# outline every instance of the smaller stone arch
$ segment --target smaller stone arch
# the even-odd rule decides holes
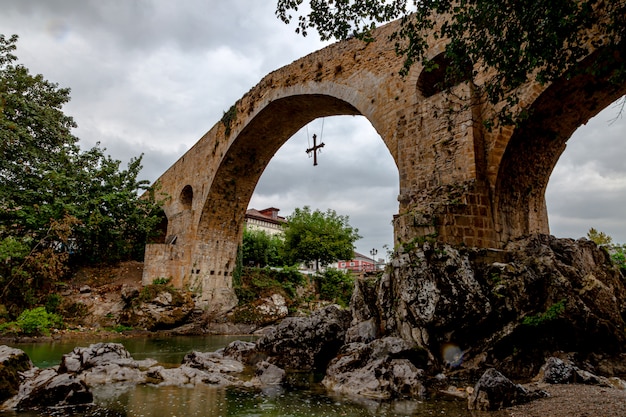
[[[182,190],[179,197],[179,200],[182,205],[184,210],[189,210],[192,208],[193,200],[193,189],[190,185],[186,185]]]
[[[558,79],[542,92],[528,109],[529,117],[521,123],[512,133],[498,166],[498,174],[494,188],[495,222],[500,243],[505,243],[510,240],[533,233],[549,233],[549,227],[545,193],[551,173],[566,147],[566,143],[576,129],[626,93],[626,84],[620,85],[611,82],[611,70],[600,76],[584,71],[592,65],[598,54],[593,54],[581,63],[581,71],[575,77]]]

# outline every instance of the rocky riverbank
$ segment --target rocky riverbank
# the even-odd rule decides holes
[[[459,247],[423,241],[399,248],[391,264],[382,276],[357,280],[349,309],[329,306],[300,317],[288,317],[265,329],[257,343],[238,351],[236,360],[259,377],[269,371],[265,380],[283,384],[297,384],[291,374],[311,371],[324,374],[323,384],[328,391],[383,401],[405,398],[420,399],[436,392],[467,396],[469,408],[480,410],[494,410],[504,407],[510,412],[525,413],[519,403],[554,404],[540,384],[592,384],[609,398],[621,398],[626,384],[619,377],[626,377],[626,291],[624,275],[613,266],[607,253],[590,241],[565,239],[536,235],[511,243],[501,251]],[[167,290],[150,292],[139,304],[133,304],[139,290],[118,283],[120,318],[129,310],[154,329],[162,322],[172,333],[249,332],[257,327],[235,327],[222,317],[219,321],[185,306],[186,319],[181,322],[162,320],[168,311],[180,311],[188,302],[183,296],[181,304]],[[184,377],[133,366],[143,376],[139,383],[161,384],[194,379],[195,383],[250,383],[245,378],[201,375],[182,366]],[[77,297],[104,297],[93,289],[81,289]],[[275,308],[272,313],[282,311],[277,297],[267,296]],[[206,365],[193,365],[192,369],[207,371]],[[520,386],[512,381],[530,381],[532,385]],[[598,404],[598,398],[588,398],[588,404]],[[563,390],[553,389],[559,395],[565,395]],[[197,364],[203,353],[191,362]]]
[[[588,395],[568,404],[565,410],[603,410],[609,415],[618,415],[625,405],[621,400],[626,395],[626,382],[616,378],[601,377],[579,368],[569,361],[553,357],[546,362],[533,383],[522,386],[514,383],[494,369],[488,369],[474,386],[442,374],[432,375],[415,365],[426,358],[415,355],[415,347],[401,339],[392,337],[375,340],[366,345],[351,344],[350,348],[343,347],[334,355],[348,324],[349,313],[333,305],[313,313],[310,317],[286,319],[256,342],[235,342],[215,352],[192,352],[186,355],[181,365],[175,368],[165,368],[152,359],[137,361],[118,343],[102,343],[77,348],[63,356],[60,366],[38,370],[21,350],[0,346],[0,403],[3,410],[33,410],[64,409],[70,416],[74,407],[94,407],[94,394],[101,401],[110,401],[137,384],[190,387],[201,384],[216,387],[232,386],[261,390],[279,386],[297,388],[311,382],[301,377],[303,371],[326,368],[326,375],[322,383],[329,391],[361,397],[371,402],[390,401],[397,399],[423,399],[435,393],[465,398],[470,409],[491,411],[506,408],[493,416],[523,416],[535,410],[550,410],[562,401],[561,397],[575,389]],[[568,384],[568,390],[553,388],[557,384]],[[592,391],[586,386],[575,384],[584,384],[599,388]],[[542,415],[568,415],[550,413]]]

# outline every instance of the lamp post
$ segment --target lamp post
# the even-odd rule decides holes
[[[376,262],[375,257],[378,252],[377,249],[374,248],[370,250],[370,254],[372,255],[373,262],[373,266],[375,272],[376,270]]]

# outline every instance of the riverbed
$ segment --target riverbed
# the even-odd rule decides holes
[[[200,385],[192,388],[178,387],[156,387],[145,385],[127,387],[111,384],[93,389],[96,407],[78,412],[72,412],[72,416],[145,417],[175,416],[179,417],[202,416],[222,416],[243,417],[282,416],[305,417],[340,416],[354,417],[361,416],[409,416],[422,417],[431,416],[470,417],[471,413],[466,410],[466,401],[445,396],[422,401],[404,400],[385,402],[328,394],[319,383],[319,377],[302,375],[304,379],[297,389],[277,387],[263,390],[234,388],[218,388]],[[166,337],[144,337],[112,339],[106,341],[122,343],[136,360],[151,358],[157,360],[162,366],[179,366],[185,354],[193,351],[212,352],[235,340],[254,341],[254,336],[170,336]],[[37,367],[44,368],[58,365],[63,354],[69,353],[75,346],[86,346],[99,340],[34,342],[7,344],[25,351]],[[41,415],[35,413],[8,413],[15,416],[26,417]]]

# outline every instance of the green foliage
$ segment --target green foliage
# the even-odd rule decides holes
[[[20,315],[15,322],[11,322],[0,325],[0,332],[14,332],[26,335],[49,335],[51,329],[58,328],[62,328],[63,324],[62,318],[57,314],[46,311],[45,307],[38,307],[31,310],[24,310]]]
[[[344,272],[333,268],[329,268],[324,271],[324,273],[316,276],[319,289],[319,295],[321,299],[334,302],[344,307],[348,307],[354,287],[354,279],[349,272]]]
[[[235,292],[239,300],[240,305],[248,303],[272,293],[280,293],[292,300],[296,298],[296,287],[305,284],[306,278],[294,267],[273,268],[267,267],[263,268],[251,267],[244,267],[242,272],[240,285],[235,286]]]
[[[174,306],[182,305],[184,302],[184,298],[180,291],[169,284],[169,280],[166,280],[165,283],[154,283],[143,287],[138,296],[137,301],[142,302],[150,302],[154,300],[159,294],[164,293],[169,293],[172,297],[171,304]],[[160,279],[155,279],[156,282]]]
[[[51,293],[46,297],[45,302],[45,308],[47,312],[52,313],[59,313],[59,312],[63,299],[61,295],[56,293]]]
[[[170,278],[166,278],[160,277],[154,279],[153,282],[154,285],[167,285],[171,280]]]
[[[41,298],[66,271],[70,256],[78,263],[101,263],[132,259],[142,260],[146,240],[155,234],[156,226],[162,221],[162,213],[152,193],[144,198],[139,198],[139,192],[147,188],[147,181],[137,180],[141,167],[141,158],[132,158],[126,169],[120,169],[120,162],[104,154],[104,150],[97,145],[84,153],[78,146],[78,139],[71,132],[76,125],[73,119],[63,113],[63,107],[70,99],[70,90],[44,79],[42,75],[31,75],[26,67],[17,63],[16,51],[17,35],[8,39],[0,34],[0,300],[19,307],[28,307],[43,301]]]
[[[623,272],[621,273],[626,273],[626,245],[615,245],[611,247],[610,252],[611,259],[614,265],[616,265]]]
[[[596,243],[598,245],[610,245],[612,242],[612,237],[608,235],[603,232],[599,232],[599,231],[592,227],[587,233],[587,238],[592,241]]]
[[[271,235],[262,230],[251,230],[245,229],[243,234],[242,253],[242,261],[244,266],[255,266],[260,267],[271,266],[278,267],[285,264],[283,253],[284,239],[279,235]]]
[[[349,224],[349,217],[340,215],[333,210],[329,209],[325,212],[318,210],[313,211],[306,205],[303,209],[296,208],[291,216],[287,217],[288,222],[285,232],[285,241],[284,246],[285,258],[291,265],[302,262],[309,263],[315,262],[319,266],[323,266],[342,259],[352,259],[354,254],[354,242],[361,237],[358,233],[358,229],[352,228]]]
[[[110,330],[114,332],[121,333],[134,330],[132,326],[127,326],[120,324],[119,324],[114,327],[110,329]]]
[[[493,103],[506,102],[498,118],[504,124],[516,123],[516,118],[509,112],[510,106],[519,102],[519,97],[512,91],[529,80],[547,83],[563,76],[569,78],[582,71],[609,79],[619,86],[626,79],[626,68],[623,63],[623,43],[626,38],[626,3],[619,1],[590,0],[572,1],[532,0],[465,0],[461,2],[442,0],[405,1],[313,0],[307,2],[309,7],[302,7],[303,0],[278,0],[276,15],[287,24],[293,20],[292,12],[298,12],[296,32],[306,36],[309,30],[316,29],[322,39],[344,39],[353,35],[367,41],[373,40],[372,29],[378,24],[401,18],[402,22],[399,30],[392,35],[397,53],[406,59],[402,74],[406,74],[415,62],[422,62],[427,71],[442,73],[441,85],[445,88],[455,84],[455,80],[471,80],[476,93]],[[446,44],[442,59],[429,55],[429,35],[437,41],[441,38],[451,39]],[[590,49],[602,46],[593,65],[581,67],[580,60],[589,54]],[[601,35],[602,45],[590,42],[585,32],[591,27]],[[483,74],[492,74],[484,79],[477,79],[476,68],[481,68]],[[437,16],[448,15],[444,22],[437,22]],[[486,120],[486,126],[494,126],[494,119]]]
[[[565,304],[566,300],[563,299],[549,307],[545,312],[541,313],[531,316],[527,316],[523,318],[522,324],[530,326],[536,327],[548,322],[558,319],[562,314],[565,310]]]

